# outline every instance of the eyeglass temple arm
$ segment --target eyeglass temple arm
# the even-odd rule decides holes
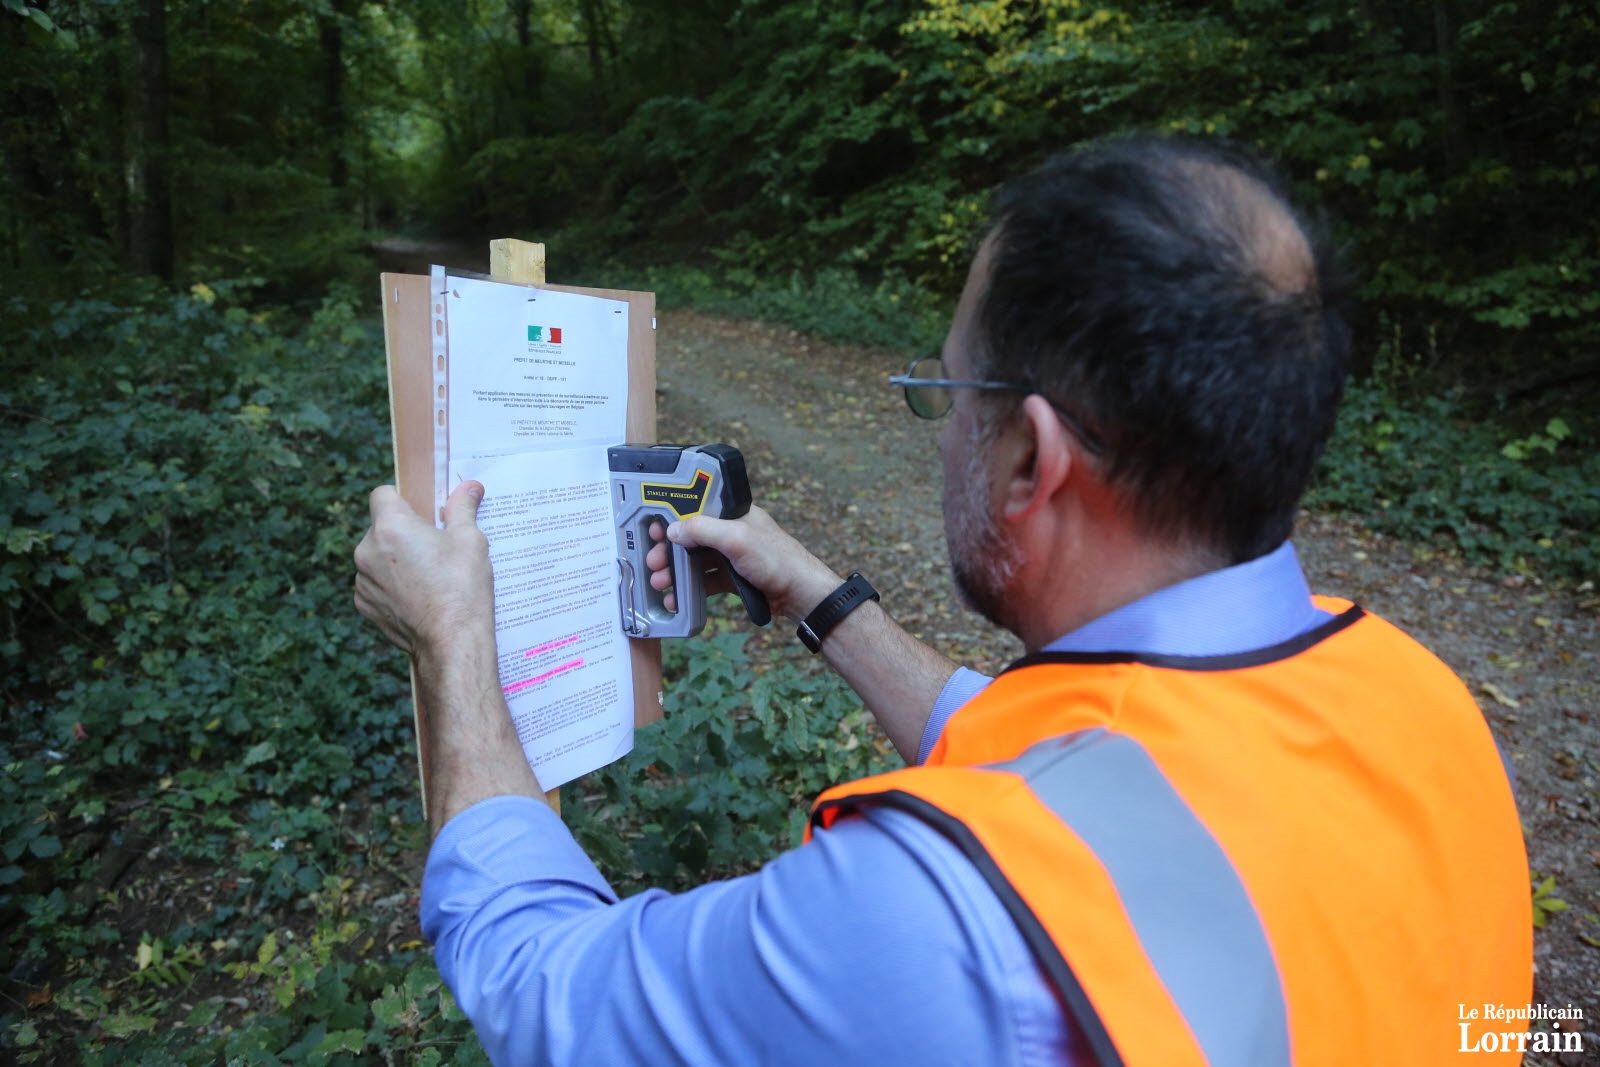
[[[906,374],[890,375],[889,385],[900,387],[924,386],[952,388],[959,387],[993,390],[1032,391],[1020,384],[980,381],[924,378],[916,377]]]

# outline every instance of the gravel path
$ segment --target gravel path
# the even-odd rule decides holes
[[[1016,640],[957,607],[944,550],[935,426],[913,418],[885,377],[904,369],[906,355],[831,345],[778,326],[675,310],[661,315],[657,342],[662,441],[727,441],[745,452],[757,501],[839,571],[862,570],[884,594],[884,603],[904,626],[954,659],[993,673],[1020,653]],[[1434,550],[1381,537],[1346,517],[1303,514],[1296,540],[1314,589],[1354,599],[1415,635],[1462,676],[1477,697],[1515,769],[1532,870],[1556,878],[1554,896],[1569,903],[1537,935],[1537,1001],[1583,1008],[1590,1034],[1600,1030],[1600,788],[1600,597],[1593,591],[1553,590],[1521,578],[1501,579]],[[757,644],[776,647],[792,636],[780,625]],[[1600,1036],[1591,1036],[1585,1047],[1600,1050]]]

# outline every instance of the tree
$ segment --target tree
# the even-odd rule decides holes
[[[133,56],[130,66],[128,136],[126,155],[127,197],[129,223],[127,264],[131,270],[172,280],[175,269],[173,224],[169,164],[170,159],[168,57],[165,0],[140,0],[129,25]]]

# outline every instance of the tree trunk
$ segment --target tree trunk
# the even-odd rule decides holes
[[[516,31],[518,74],[514,90],[519,96],[515,112],[519,117],[519,132],[527,138],[537,134],[538,117],[537,98],[539,75],[532,51],[532,29],[531,24],[532,0],[511,0],[510,8]]]
[[[591,101],[597,111],[604,111],[607,103],[605,69],[602,47],[604,33],[599,0],[582,0],[581,12],[585,27],[589,63],[591,68]]]
[[[1437,95],[1443,123],[1445,159],[1447,173],[1457,174],[1467,158],[1465,126],[1454,82],[1454,58],[1456,39],[1455,28],[1451,22],[1445,0],[1433,0],[1434,30],[1437,66]]]
[[[525,52],[531,44],[531,20],[532,0],[511,0],[510,6],[519,48]]]
[[[334,0],[327,12],[318,16],[319,39],[322,67],[324,125],[328,148],[327,172],[330,186],[336,190],[344,190],[348,183],[348,162],[346,156],[346,113],[345,90],[346,82],[343,49],[343,34],[346,5],[340,0]]]
[[[126,176],[129,218],[129,269],[171,280],[175,272],[172,209],[169,169],[169,91],[164,0],[140,0],[131,25],[133,52]]]

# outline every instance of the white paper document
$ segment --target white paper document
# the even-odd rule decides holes
[[[500,680],[519,739],[542,787],[548,791],[631,751],[634,705],[630,649],[620,626],[616,552],[606,447],[624,441],[627,400],[627,303],[473,279],[449,277],[445,296],[448,358],[448,486],[473,478],[486,486],[477,521],[488,538],[495,579],[495,621]]]
[[[628,644],[619,619],[616,553],[605,446],[452,462],[452,484],[470,478],[484,483],[486,494],[478,513],[478,524],[488,537],[495,580],[495,621],[500,680],[522,747],[542,786],[548,790],[623,756],[632,748],[633,690]]]
[[[568,447],[581,443],[622,444],[626,417],[628,305],[620,301],[451,276],[445,279],[449,361],[448,419],[451,459],[504,455],[546,447]]]

